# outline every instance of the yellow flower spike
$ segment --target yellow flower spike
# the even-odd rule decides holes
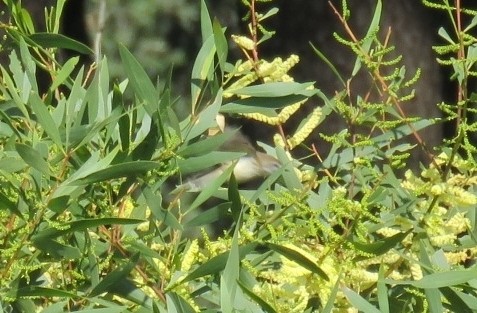
[[[258,75],[254,72],[251,72],[243,76],[232,84],[225,90],[224,89],[223,97],[226,98],[232,97],[234,94],[234,90],[236,90],[247,86],[254,82],[258,79]]]
[[[273,137],[273,139],[275,146],[285,148],[285,143],[281,135],[277,134],[276,133]]]
[[[270,117],[260,113],[243,113],[239,115],[241,115],[247,118],[251,119],[268,124],[274,126],[279,124],[279,120],[278,117]]]
[[[466,261],[469,257],[466,251],[459,251],[457,252],[445,252],[444,254],[449,264],[454,265],[459,264]]]
[[[279,122],[283,124],[284,123],[290,118],[290,116],[294,114],[301,106],[305,101],[301,101],[294,104],[287,106],[282,109],[278,115]]]
[[[278,66],[276,71],[271,74],[270,77],[273,81],[293,81],[293,79],[289,76],[287,74],[290,69],[299,62],[299,57],[296,55],[291,55],[288,59],[284,61],[283,62],[281,58],[275,58],[274,61]]]
[[[432,195],[436,196],[441,195],[443,194],[445,190],[445,186],[442,185],[444,184],[438,184],[433,186],[432,186],[430,191]]]
[[[247,50],[252,50],[255,48],[255,44],[253,40],[247,37],[243,36],[231,35],[232,39],[239,47],[244,49]]]
[[[246,72],[250,71],[253,67],[252,62],[249,60],[246,61],[238,66],[237,69],[238,72]]]
[[[441,247],[447,245],[452,245],[455,241],[457,238],[457,236],[453,234],[444,234],[442,235],[435,235],[429,236],[430,238],[430,242],[435,246]]]
[[[412,263],[410,266],[410,271],[412,276],[414,280],[418,280],[422,279],[423,275],[422,270],[419,264],[417,263]]]
[[[308,119],[299,131],[296,132],[294,136],[287,140],[289,146],[291,150],[303,142],[313,131],[319,124],[320,123],[320,119],[322,114],[321,107],[316,107],[313,111]]]
[[[471,228],[471,223],[469,219],[465,217],[465,213],[460,212],[451,217],[446,223],[446,227],[450,228],[453,232],[454,233],[462,233],[466,231]]]
[[[195,261],[196,261],[199,250],[198,239],[194,239],[190,244],[186,251],[184,252],[184,256],[181,265],[181,270],[186,271],[190,270],[190,269]]]
[[[270,63],[265,61],[259,65],[258,68],[258,75],[261,77],[266,77],[270,75],[276,68],[276,66],[272,63]]]

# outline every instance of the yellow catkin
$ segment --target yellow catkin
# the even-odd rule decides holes
[[[243,36],[232,35],[232,40],[240,47],[247,50],[252,50],[255,48],[255,44],[254,41],[247,37]]]
[[[301,129],[296,132],[292,137],[288,139],[288,145],[291,150],[300,144],[312,133],[315,128],[319,125],[322,112],[320,107],[316,107],[313,111],[310,117],[307,122],[303,125]]]

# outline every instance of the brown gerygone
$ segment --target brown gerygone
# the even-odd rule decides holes
[[[236,179],[237,183],[245,183],[260,178],[266,177],[280,167],[280,162],[274,157],[262,152],[256,150],[249,140],[241,132],[237,130],[230,140],[224,143],[218,150],[224,151],[245,152],[247,154],[239,158],[234,165],[233,173]],[[199,191],[210,184],[213,180],[217,179],[228,167],[233,166],[234,161],[230,161],[224,163],[208,172],[190,179],[180,186],[179,187],[181,190],[193,192]]]

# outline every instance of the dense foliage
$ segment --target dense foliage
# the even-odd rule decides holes
[[[277,9],[257,13],[254,0],[242,2],[249,8],[247,34],[227,34],[217,20],[211,19],[204,1],[200,8],[202,43],[191,72],[189,113],[183,120],[176,110],[176,100],[168,77],[157,85],[123,44],[117,48],[126,77],[120,82],[111,81],[107,54],[91,67],[79,67],[77,57],[60,64],[56,56],[61,47],[89,54],[91,49],[58,34],[60,15],[65,0],[59,0],[56,7],[46,12],[49,33],[35,33],[28,13],[16,1],[6,1],[11,14],[11,23],[2,25],[14,46],[9,56],[9,64],[1,64],[0,101],[0,248],[0,312],[52,312],[75,311],[98,312],[234,312],[471,312],[477,310],[476,269],[473,261],[477,252],[475,230],[477,205],[475,147],[469,138],[476,126],[469,117],[474,112],[475,98],[467,83],[474,74],[476,39],[469,34],[477,24],[476,11],[457,10],[444,1],[425,2],[429,7],[447,12],[456,29],[438,31],[447,44],[435,48],[442,66],[451,66],[458,86],[456,103],[440,103],[446,119],[456,123],[456,135],[432,150],[419,137],[416,131],[443,121],[404,116],[406,101],[415,96],[412,88],[421,72],[408,73],[379,31],[382,4],[379,0],[368,33],[359,40],[347,23],[349,13],[344,0],[342,10],[335,9],[350,37],[337,39],[356,53],[352,77],[341,78],[344,89],[334,95],[325,95],[312,82],[298,83],[287,73],[300,60],[297,55],[269,60],[260,58],[260,43],[273,39],[273,30],[266,29],[266,20],[275,16]],[[234,133],[220,130],[219,114],[237,115],[275,126],[275,146],[261,145],[262,150],[278,159],[282,165],[253,190],[240,189],[232,172],[237,159],[245,155],[243,151],[218,151]],[[325,157],[315,145],[305,146],[305,139],[331,114],[339,114],[349,127],[336,134],[321,136],[333,146]],[[189,175],[229,161],[230,165],[216,179],[197,193],[171,189]],[[347,85],[363,71],[372,78],[373,91],[378,97],[352,94]],[[415,149],[425,149],[429,159],[420,172],[405,171],[406,161]],[[232,225],[212,237],[209,225],[230,217]],[[229,39],[243,51],[242,60],[229,60]],[[286,133],[284,127],[296,113],[303,118],[294,133]],[[46,71],[52,80],[46,90],[40,90],[37,73]],[[307,115],[300,113],[301,106],[311,98],[319,104]],[[309,157],[297,160],[294,150],[298,146],[309,150]],[[461,14],[473,16],[469,25],[461,25]],[[410,145],[410,137],[417,139],[418,145]],[[317,58],[328,61],[317,49]]]

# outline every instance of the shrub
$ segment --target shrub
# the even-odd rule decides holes
[[[120,82],[110,82],[107,56],[88,69],[77,66],[77,57],[60,64],[55,57],[58,48],[68,48],[83,53],[90,49],[57,33],[63,0],[46,15],[51,32],[35,34],[28,14],[18,4],[7,0],[14,24],[3,25],[13,43],[8,66],[1,65],[0,142],[1,263],[0,272],[1,309],[8,312],[56,311],[141,312],[249,311],[254,312],[351,312],[473,312],[477,307],[475,284],[476,271],[472,261],[476,253],[474,228],[476,203],[474,146],[468,136],[476,128],[469,118],[476,96],[469,91],[468,80],[473,75],[475,40],[469,33],[476,23],[454,26],[459,31],[454,37],[441,28],[440,35],[450,43],[435,50],[442,55],[439,62],[453,67],[459,90],[456,104],[441,104],[447,119],[456,120],[457,134],[434,151],[428,150],[429,162],[419,173],[401,171],[412,149],[426,148],[422,140],[417,148],[406,142],[407,136],[416,136],[416,131],[440,121],[405,116],[402,107],[413,96],[412,87],[420,73],[408,75],[399,57],[389,57],[393,48],[379,39],[380,0],[365,38],[357,40],[348,26],[349,39],[336,38],[356,52],[355,73],[364,71],[372,77],[381,98],[352,97],[348,88],[329,98],[312,84],[295,82],[288,72],[300,57],[269,60],[260,58],[258,45],[274,35],[263,23],[278,11],[274,8],[264,13],[255,13],[255,2],[243,1],[251,8],[249,34],[231,36],[243,52],[244,60],[228,63],[228,42],[222,26],[210,19],[205,3],[201,3],[201,30],[203,41],[191,75],[191,103],[189,115],[183,121],[178,118],[169,81],[160,89],[149,78],[137,60],[123,45],[118,48],[127,78]],[[232,167],[247,151],[218,151],[234,133],[226,132],[207,137],[204,133],[220,126],[216,119],[219,113],[239,115],[276,126],[275,147],[261,146],[282,164],[254,190],[239,190]],[[294,152],[331,112],[339,113],[350,127],[332,136],[322,135],[333,147],[324,159],[314,145],[307,160],[294,159]],[[217,177],[196,194],[180,188],[171,193],[171,181],[219,164],[228,164]],[[322,103],[306,116],[293,134],[285,134],[283,125],[310,97]],[[206,226],[227,217],[233,219],[233,226],[215,239],[208,234]],[[40,91],[36,73],[41,69],[47,72],[52,80],[46,91]],[[456,11],[445,2],[427,5],[450,12]],[[336,10],[345,27],[348,12],[345,5],[342,13]],[[208,206],[211,197],[223,200]],[[476,14],[465,10],[461,14]]]

